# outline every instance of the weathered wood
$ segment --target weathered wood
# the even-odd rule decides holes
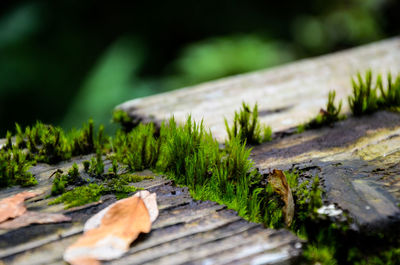
[[[274,258],[277,252],[283,261],[290,262],[294,260],[300,255],[302,242],[292,233],[263,228],[260,224],[251,223],[244,220],[233,211],[228,209],[224,206],[210,201],[194,201],[186,188],[175,187],[171,181],[154,174],[150,171],[139,173],[145,175],[155,175],[154,179],[144,180],[134,185],[156,193],[160,213],[158,218],[153,225],[151,233],[146,235],[141,235],[138,240],[133,243],[128,253],[120,259],[110,262],[117,264],[178,264],[190,262],[200,263],[210,258],[218,262],[227,261],[234,261],[246,258],[248,262],[261,257]],[[82,157],[53,166],[39,164],[30,170],[38,175],[39,184],[31,189],[44,192],[42,196],[26,201],[27,209],[45,212],[60,212],[72,218],[72,223],[65,223],[45,225],[33,225],[23,228],[12,230],[3,230],[0,234],[0,260],[6,264],[63,264],[62,255],[67,246],[73,243],[83,231],[83,223],[94,214],[105,208],[116,200],[113,195],[103,196],[100,202],[93,203],[68,210],[64,210],[62,205],[48,206],[51,183],[49,176],[59,167],[66,169],[75,162],[80,163],[89,157]],[[19,192],[24,188],[14,188],[4,189],[0,194],[4,197],[3,193],[9,195]],[[258,246],[257,251],[245,253],[245,248]],[[230,256],[225,252],[230,250],[245,254]],[[200,250],[195,255],[191,254],[195,248]]]
[[[121,104],[117,108],[124,110],[135,120],[152,121],[160,122],[173,115],[178,122],[183,122],[190,112],[195,120],[204,119],[205,126],[210,128],[216,138],[220,140],[224,139],[226,135],[224,124],[224,116],[231,122],[233,117],[234,111],[239,109],[242,101],[252,104],[258,102],[259,106],[261,122],[272,126],[273,131],[281,131],[307,121],[316,115],[321,107],[325,106],[329,91],[334,89],[337,93],[337,98],[344,99],[344,111],[348,110],[347,103],[347,97],[351,91],[351,78],[359,71],[363,72],[367,69],[372,69],[374,73],[386,73],[390,71],[396,73],[400,71],[400,37],[364,46],[315,58],[303,60],[267,70],[232,77],[148,97],[136,99]]]
[[[292,135],[292,128],[315,117],[321,107],[325,107],[329,90],[336,90],[338,98],[344,99],[344,111],[348,111],[347,96],[351,94],[352,89],[350,80],[358,71],[363,72],[369,68],[375,73],[400,73],[400,37],[312,59],[304,60],[268,70],[238,76],[199,85],[141,99],[136,99],[122,104],[117,107],[126,111],[134,120],[153,121],[158,122],[174,115],[177,121],[182,122],[190,112],[197,121],[204,117],[205,126],[210,128],[216,138],[222,141],[226,136],[223,119],[225,116],[231,122],[234,111],[239,109],[243,100],[251,104],[258,102],[262,123],[270,125],[274,131],[281,131],[273,141],[253,148],[252,157],[257,167],[264,171],[275,168],[282,169],[290,169],[297,168],[321,176],[327,203],[335,203],[341,208],[349,211],[359,229],[389,229],[400,223],[400,168],[398,161],[400,154],[400,116],[394,113],[382,112],[360,118],[353,118],[337,123],[334,127],[308,131],[304,133]]]
[[[400,210],[398,206],[400,202],[400,114],[382,111],[362,118],[350,118],[336,124],[331,128],[325,128],[318,130],[311,130],[304,133],[281,138],[254,148],[251,156],[261,170],[268,170],[272,168],[279,168],[284,169],[297,168],[304,172],[311,172],[318,175],[322,178],[327,200],[331,203],[335,203],[341,208],[349,211],[360,229],[391,229],[400,223]]]

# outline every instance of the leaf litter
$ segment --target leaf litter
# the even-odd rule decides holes
[[[119,201],[109,206],[93,216],[85,223],[84,229],[84,233],[75,243],[68,247],[64,253],[64,260],[72,264],[98,264],[102,260],[110,260],[118,258],[128,251],[131,244],[138,237],[140,233],[149,233],[151,229],[151,224],[155,221],[158,216],[158,209],[156,199],[156,194],[145,191],[140,191],[133,196]]]
[[[28,191],[25,191],[6,198],[0,201],[0,229],[15,229],[27,226],[33,224],[38,224],[57,223],[62,222],[71,221],[71,218],[61,214],[40,212],[32,211],[28,211],[24,204],[24,200],[38,196],[40,193]]]
[[[290,226],[293,220],[294,214],[294,209],[295,207],[292,193],[286,177],[283,171],[275,169],[274,169],[272,173],[268,178],[268,181],[274,191],[275,192],[280,195],[281,198],[285,205],[282,210],[284,215],[285,225]]]

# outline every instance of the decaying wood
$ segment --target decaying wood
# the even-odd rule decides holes
[[[225,79],[124,103],[117,107],[125,110],[136,120],[160,122],[173,114],[178,122],[183,122],[190,112],[197,121],[204,117],[205,124],[220,141],[226,137],[223,120],[225,116],[231,122],[235,110],[239,109],[242,101],[252,104],[259,102],[261,122],[272,126],[274,131],[282,131],[307,121],[318,113],[319,109],[325,105],[329,91],[336,90],[338,98],[346,99],[351,90],[350,76],[370,68],[375,72],[400,72],[400,37],[313,59],[304,60],[272,69]],[[280,169],[299,169],[306,175],[319,174],[328,203],[335,203],[340,209],[347,210],[360,228],[382,227],[399,224],[400,177],[400,114],[380,112],[373,115],[356,119],[352,118],[335,124],[333,128],[325,128],[279,138],[254,148],[252,152],[252,158],[261,170]],[[186,189],[173,186],[170,181],[157,175],[155,179],[143,181],[135,185],[157,194],[159,216],[152,226],[151,232],[138,238],[123,257],[112,262],[114,264],[179,264],[186,263],[197,264],[290,263],[300,255],[302,242],[287,230],[266,229],[258,224],[247,222],[223,206],[209,201],[193,201]],[[115,202],[115,196],[103,196],[100,202],[64,211],[63,205],[48,206],[51,183],[50,174],[60,168],[65,171],[75,162],[80,163],[91,156],[84,156],[52,166],[40,163],[31,169],[38,179],[39,184],[31,189],[44,194],[26,202],[28,210],[64,214],[72,219],[71,223],[37,225],[11,230],[0,231],[0,262],[7,264],[63,264],[62,256],[66,248],[77,240],[83,232],[83,224],[93,215]],[[0,190],[0,199],[14,195],[27,189],[17,187]],[[349,109],[344,100],[344,111]]]
[[[232,210],[228,210],[225,206],[209,201],[193,201],[187,189],[173,186],[171,181],[155,175],[155,179],[145,180],[135,184],[157,195],[159,216],[152,226],[152,230],[149,234],[139,236],[124,256],[111,262],[113,264],[181,264],[186,262],[200,263],[210,260],[217,264],[226,262],[239,262],[244,259],[249,262],[259,259],[273,259],[280,256],[279,261],[289,262],[297,259],[301,252],[302,242],[289,231],[266,229],[261,225],[245,221]],[[31,226],[14,230],[3,231],[0,235],[0,260],[7,264],[63,264],[63,254],[66,248],[75,242],[83,232],[84,223],[95,214],[115,202],[115,197],[107,195],[101,198],[102,203],[94,203],[73,209],[65,210],[61,207],[47,206],[48,200],[44,198],[50,191],[50,184],[47,177],[54,171],[54,167],[43,170],[43,165],[34,166],[31,171],[40,172],[38,190],[45,191],[44,195],[37,199],[26,201],[28,210],[34,209],[38,211],[55,212],[62,212],[73,220],[69,223],[52,224]],[[73,160],[61,166],[72,165]],[[149,170],[144,174],[153,174]]]
[[[391,39],[328,55],[296,62],[266,70],[223,79],[144,98],[135,99],[121,104],[117,108],[124,110],[135,120],[152,121],[160,122],[173,115],[178,122],[184,122],[189,112],[196,121],[204,118],[204,123],[212,132],[215,137],[221,140],[226,137],[224,122],[224,116],[231,123],[234,115],[234,111],[240,109],[242,100],[252,105],[258,101],[261,122],[272,126],[273,131],[285,130],[313,118],[326,103],[330,90],[335,90],[337,99],[344,99],[343,110],[348,111],[347,97],[351,92],[351,78],[359,71],[363,72],[370,68],[374,73],[398,73],[400,69],[400,38]]]
[[[255,147],[252,153],[252,157],[261,170],[267,170],[271,168],[290,169],[298,169],[302,172],[320,176],[325,192],[326,198],[330,203],[334,203],[343,209],[349,211],[359,228],[372,229],[391,229],[400,223],[400,210],[398,206],[400,202],[400,114],[383,111],[371,115],[359,118],[350,118],[335,124],[333,128],[328,127],[317,130],[312,130],[282,138],[277,139],[271,142]]]
[[[337,100],[343,99],[343,112],[349,112],[347,98],[352,92],[351,79],[358,72],[362,73],[369,69],[376,74],[385,74],[389,72],[397,75],[400,71],[400,37],[395,38],[316,58],[308,59],[267,70],[228,78],[149,97],[131,100],[116,107],[124,110],[135,120],[159,122],[173,115],[178,122],[184,122],[189,113],[197,120],[204,118],[204,123],[221,142],[225,139],[224,116],[231,123],[235,110],[239,110],[243,100],[251,105],[258,101],[261,123],[272,127],[273,132],[280,131],[274,141],[254,148],[251,156],[261,170],[298,168],[315,175],[319,174],[328,202],[337,204],[341,209],[349,211],[359,228],[376,229],[393,227],[400,223],[400,169],[398,162],[400,155],[400,118],[398,114],[382,112],[360,118],[352,118],[338,123],[332,128],[325,128],[292,135],[294,127],[308,121],[317,115],[321,107],[325,107],[329,91],[336,90]]]

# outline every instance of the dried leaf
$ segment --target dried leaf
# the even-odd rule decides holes
[[[137,238],[140,233],[148,233],[151,229],[151,222],[158,216],[158,209],[154,210],[154,205],[157,209],[156,199],[156,195],[145,191],[126,199],[121,200],[111,205],[89,219],[85,225],[85,232],[78,240],[65,251],[63,259],[72,264],[96,264],[94,260],[111,260],[122,256],[128,250],[131,243]],[[150,209],[146,208],[148,204]]]
[[[153,223],[156,219],[158,216],[159,212],[156,199],[156,193],[151,193],[147,190],[143,190],[136,193],[135,193],[133,197],[138,197],[142,198],[144,202],[149,213],[151,222]],[[84,226],[84,231],[85,231],[96,228],[99,226],[103,217],[111,207],[115,205],[116,204],[112,204],[96,214],[89,219],[87,221]],[[131,198],[126,198],[128,199],[123,199],[117,202],[118,203],[122,203],[126,200],[128,200]]]
[[[287,179],[283,171],[274,169],[272,174],[268,176],[268,182],[276,193],[278,193],[285,204],[283,208],[284,217],[286,225],[290,226],[293,220],[294,212],[294,203],[292,194],[291,190],[287,181]]]
[[[39,224],[56,223],[69,221],[72,219],[62,214],[48,213],[41,212],[27,211],[22,215],[14,219],[4,222],[0,224],[0,229],[15,229],[27,226],[33,224]]]
[[[27,191],[25,191],[4,199],[0,201],[0,224],[8,219],[17,217],[25,213],[26,212],[26,208],[24,204],[25,200],[39,195],[39,193]]]

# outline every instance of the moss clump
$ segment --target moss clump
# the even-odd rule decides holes
[[[161,145],[161,139],[157,139],[155,136],[155,129],[154,124],[141,124],[126,134],[124,131],[118,131],[112,143],[112,147],[115,153],[114,157],[119,162],[128,166],[131,171],[140,171],[149,168],[154,168],[156,165],[160,151]]]
[[[334,256],[335,254],[335,247],[333,246],[329,246],[325,245],[319,246],[315,244],[308,244],[303,252],[303,259],[309,264],[333,265],[339,264],[337,262],[337,261]]]
[[[140,181],[138,178],[134,177],[134,175],[130,174],[125,174],[118,177],[113,178],[107,182],[107,186],[106,191],[111,193],[111,192],[115,194],[118,200],[119,199],[124,198],[128,196],[128,194],[136,192],[139,189],[129,184],[129,183]]]
[[[131,183],[153,178],[152,176],[141,176],[134,174],[127,173],[119,174],[118,170],[118,166],[114,160],[111,168],[112,174],[104,173],[104,163],[101,154],[98,153],[95,159],[93,156],[92,161],[83,161],[86,172],[81,174],[79,172],[78,164],[75,164],[69,169],[67,174],[63,175],[61,170],[57,171],[54,177],[51,196],[63,194],[49,203],[52,204],[64,203],[66,208],[78,206],[91,202],[96,201],[103,195],[108,194],[116,194],[117,199],[121,199],[138,190],[139,189],[131,185]],[[85,179],[84,177],[85,173],[91,175],[92,179]],[[78,186],[71,190],[70,186]],[[89,182],[92,182],[87,185],[81,186]],[[81,197],[81,198],[74,198],[74,196]],[[65,191],[69,188],[69,191]]]
[[[219,152],[218,143],[212,138],[211,133],[205,131],[202,121],[200,124],[192,121],[190,115],[185,125],[179,127],[173,118],[169,120],[168,124],[164,123],[161,127],[159,140],[160,142],[160,153],[157,165],[158,170],[167,174],[181,184],[187,185],[192,187],[197,184],[203,184],[210,175],[209,171],[213,169],[217,164],[220,156]]]
[[[385,109],[394,110],[398,110],[400,106],[400,74],[393,79],[390,72],[387,76],[386,88],[384,87],[381,75],[378,75],[374,87],[372,81],[373,78],[371,70],[370,70],[365,73],[365,77],[363,79],[360,73],[357,74],[357,80],[352,79],[353,93],[348,100],[353,115],[358,116],[366,114],[370,114],[378,110]]]
[[[352,112],[354,116],[360,116],[364,114],[369,114],[377,110],[378,110],[378,102],[377,89],[372,87],[372,74],[371,70],[366,72],[364,79],[359,72],[357,75],[357,79],[352,79],[353,93],[348,99],[349,105]]]
[[[32,174],[28,171],[33,163],[27,159],[26,155],[20,150],[14,147],[9,148],[4,148],[0,149],[0,187],[7,187],[15,185],[28,186],[36,185],[37,181]]]
[[[243,142],[250,144],[259,144],[262,142],[271,141],[272,132],[271,128],[268,126],[261,127],[258,115],[258,106],[259,105],[255,104],[251,112],[249,105],[243,102],[242,107],[239,112],[235,112],[234,121],[232,127],[229,127],[227,120],[225,118],[225,124],[229,139],[237,137]]]
[[[85,186],[77,187],[70,191],[66,192],[49,203],[49,205],[59,204],[60,203],[64,203],[66,209],[69,208],[78,206],[83,205],[89,203],[98,201],[105,190],[103,186],[92,183]]]
[[[395,78],[393,79],[391,74],[390,72],[387,76],[387,81],[386,83],[387,87],[386,89],[384,88],[381,75],[378,75],[377,82],[377,86],[379,89],[381,94],[380,95],[378,102],[379,107],[381,108],[385,108],[394,110],[398,110],[400,106],[400,74]]]
[[[300,133],[307,129],[312,129],[319,128],[325,126],[330,126],[334,123],[341,120],[345,119],[346,117],[345,115],[341,115],[340,113],[342,106],[342,101],[340,101],[338,106],[336,106],[334,100],[335,102],[336,92],[334,91],[330,91],[328,97],[328,101],[326,105],[326,109],[321,109],[318,115],[313,119],[309,122],[305,124],[299,125],[296,132]]]
[[[89,174],[90,176],[95,177],[101,177],[104,173],[104,163],[102,157],[102,155],[100,151],[97,151],[96,156],[97,157],[92,157],[88,168],[87,165],[88,165],[87,162],[84,162],[84,164],[85,172]]]
[[[28,155],[29,159],[33,161],[42,162],[52,164],[71,158],[71,147],[65,134],[63,130],[59,127],[55,127],[50,125],[46,125],[38,121],[34,126],[30,127],[26,127],[24,136],[26,140],[26,145],[29,152]]]
[[[88,123],[84,124],[81,130],[75,130],[71,132],[72,146],[72,154],[73,156],[89,154],[94,153],[102,149],[106,141],[104,135],[104,126],[100,124],[97,136],[95,135],[94,128],[94,123],[91,118]]]
[[[366,256],[365,253],[359,253],[361,252],[357,249],[352,249],[352,253],[351,254],[353,255],[349,261],[351,263],[353,263],[357,265],[367,265],[371,264],[378,265],[395,265],[399,264],[400,260],[400,247],[393,247],[388,249],[372,255]]]
[[[131,117],[129,117],[127,113],[125,111],[118,109],[113,112],[112,121],[113,123],[117,123],[121,125],[123,129],[123,131],[128,132],[132,130],[137,124],[134,123]]]
[[[67,174],[63,175],[61,170],[58,170],[55,174],[51,191],[51,195],[58,195],[64,193],[68,185],[76,184],[80,182],[80,175],[78,166],[75,162],[72,167],[69,170]]]

